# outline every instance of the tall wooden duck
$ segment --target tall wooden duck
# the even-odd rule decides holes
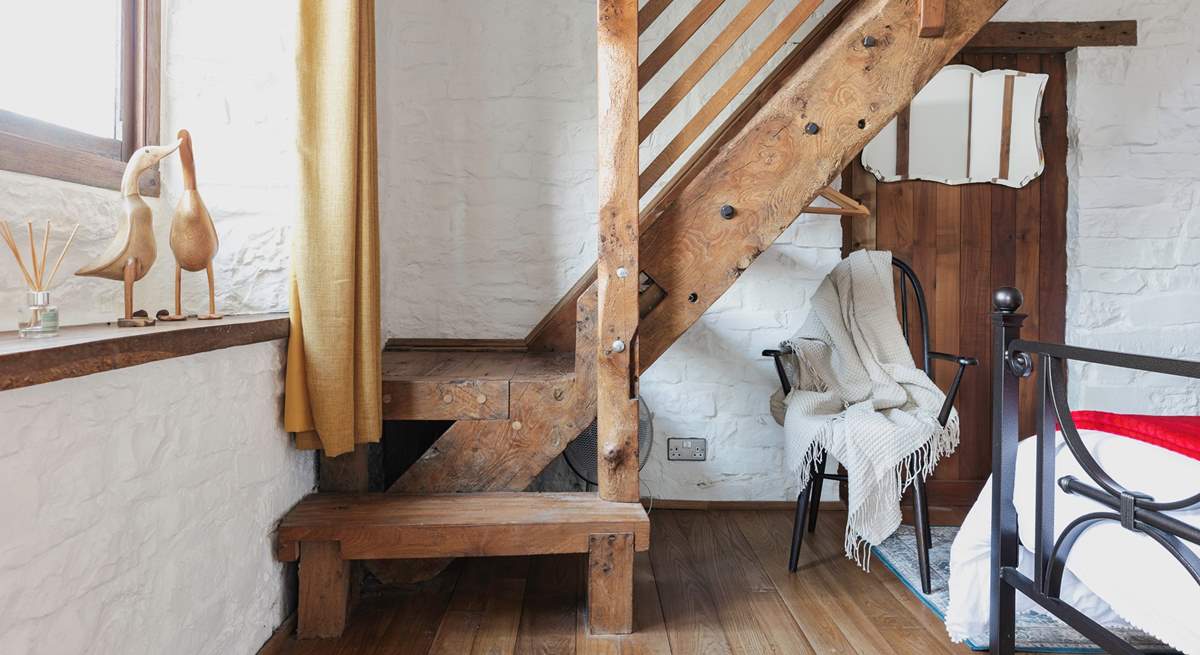
[[[209,312],[198,316],[200,320],[220,319],[224,315],[216,313],[212,261],[219,248],[218,236],[209,213],[197,190],[191,137],[187,130],[180,130],[177,135],[180,141],[180,157],[183,175],[184,190],[173,216],[170,233],[170,246],[176,260],[175,293],[175,314],[163,317],[163,320],[186,320],[181,304],[181,285],[182,271],[197,272],[201,270],[207,270],[209,301]]]
[[[75,275],[97,277],[124,282],[124,318],[117,320],[120,327],[138,327],[154,324],[154,319],[134,318],[133,303],[133,284],[144,277],[155,262],[157,254],[152,211],[139,194],[139,179],[141,174],[175,151],[180,145],[180,141],[170,145],[142,147],[133,153],[125,169],[121,185],[122,199],[122,210],[117,219],[117,233],[106,249],[91,263],[77,271]]]

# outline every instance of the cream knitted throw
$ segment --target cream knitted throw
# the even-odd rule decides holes
[[[958,416],[955,412],[943,429],[936,419],[945,397],[924,372],[916,367],[896,314],[891,253],[859,251],[837,265],[812,296],[812,312],[801,330],[787,343],[797,355],[793,390],[786,399],[785,458],[803,487],[810,480],[813,457],[822,448],[847,469],[849,482],[848,518],[845,537],[845,554],[865,568],[869,562],[869,546],[877,545],[893,534],[901,522],[900,497],[917,476],[929,477],[939,459],[954,452],[959,442]]]

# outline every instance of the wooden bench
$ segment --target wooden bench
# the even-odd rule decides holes
[[[589,618],[594,634],[629,633],[632,629],[633,553],[649,549],[649,520],[641,504],[608,502],[591,493],[542,493],[492,492],[484,493],[413,496],[390,494],[316,494],[306,497],[283,518],[277,531],[277,556],[280,561],[300,561],[300,586],[297,633],[299,638],[329,638],[341,635],[347,620],[351,560],[589,553]]]

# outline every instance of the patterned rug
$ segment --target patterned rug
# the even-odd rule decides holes
[[[902,526],[895,535],[873,550],[874,557],[885,565],[915,595],[943,621],[949,602],[948,580],[949,576],[950,547],[958,531],[958,527],[932,527],[933,544],[930,553],[932,594],[926,595],[920,591],[914,529],[909,526]],[[1043,610],[1039,608],[1017,614],[1017,651],[1035,653],[1101,653],[1105,652],[1085,637]],[[1149,653],[1175,653],[1151,637],[1126,624],[1106,627],[1133,645]],[[966,644],[974,651],[988,651],[985,634],[980,641],[967,640]]]

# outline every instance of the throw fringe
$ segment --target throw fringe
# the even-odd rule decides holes
[[[938,462],[943,458],[953,454],[960,442],[959,418],[956,412],[952,412],[946,426],[942,428],[916,450],[904,458],[892,471],[894,484],[892,488],[898,491],[893,498],[880,494],[871,498],[868,506],[848,516],[844,538],[844,551],[847,558],[852,560],[865,571],[870,572],[871,548],[880,544],[871,543],[861,536],[855,528],[856,522],[867,509],[876,514],[880,512],[889,504],[899,504],[904,494],[919,477],[926,481],[933,473]],[[830,451],[828,442],[831,433],[828,427],[823,425],[800,460],[797,472],[802,490],[812,478],[815,463],[821,453]]]

